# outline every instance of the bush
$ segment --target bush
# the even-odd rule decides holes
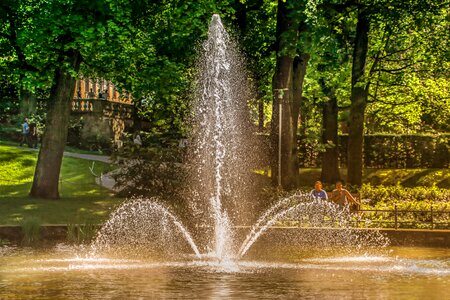
[[[26,246],[36,245],[39,241],[41,237],[41,222],[39,219],[32,217],[22,220],[21,224],[22,233],[23,235],[22,244]]]
[[[182,154],[178,148],[163,148],[159,147],[147,148],[143,148],[128,142],[119,154],[120,159],[118,159],[119,169],[113,176],[116,182],[116,188],[120,190],[119,195],[128,197],[133,196],[153,197],[156,196],[162,198],[174,198],[181,193],[182,184],[186,176],[185,166],[180,162]]]
[[[80,224],[76,224],[68,223],[67,226],[67,240],[69,243],[76,244],[87,244],[91,242],[95,236],[98,229],[98,225],[95,224],[85,223],[81,225]]]
[[[375,187],[365,183],[360,190],[360,195],[366,207],[370,207],[378,209],[393,209],[396,204],[398,209],[430,210],[431,206],[437,210],[444,210],[450,208],[450,190],[436,187],[422,187],[406,188],[399,185],[393,186],[379,186]]]

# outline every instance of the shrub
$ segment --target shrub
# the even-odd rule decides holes
[[[365,206],[373,207],[379,209],[393,209],[396,204],[398,209],[430,210],[431,206],[436,210],[444,210],[450,208],[450,190],[446,189],[442,189],[435,186],[431,187],[422,187],[406,188],[399,185],[393,186],[378,186],[374,187],[369,184],[364,184],[360,190],[361,199],[364,199]]]
[[[67,223],[67,240],[69,243],[78,244],[88,243],[92,241],[92,240],[95,236],[98,228],[98,226],[94,224],[84,223],[86,224],[73,224],[69,223],[68,225]]]
[[[32,245],[36,245],[39,241],[41,237],[41,221],[38,219],[34,217],[28,217],[30,218],[23,219],[20,225],[22,230],[23,237],[22,241],[23,245],[29,246]]]
[[[173,198],[180,194],[182,186],[187,171],[181,161],[182,154],[178,148],[163,148],[159,147],[149,148],[144,148],[131,144],[126,144],[122,152],[118,154],[121,158],[117,160],[119,168],[113,176],[116,182],[116,188],[120,190],[119,195],[128,197],[132,196],[157,197],[164,198],[168,197]]]

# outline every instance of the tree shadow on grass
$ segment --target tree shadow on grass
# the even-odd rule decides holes
[[[421,171],[416,173],[412,176],[409,177],[402,182],[403,187],[414,187],[419,185],[432,186],[434,182],[430,182],[430,184],[423,184],[424,180],[424,177],[428,177],[429,176],[437,170],[431,169],[425,169]]]
[[[448,178],[445,178],[436,183],[436,186],[440,188],[450,188],[450,177],[446,177]]]
[[[79,223],[103,223],[108,219],[110,214],[116,207],[122,203],[124,199],[118,198],[109,198],[94,196],[92,197],[72,197],[55,200],[38,199],[30,197],[8,197],[0,198],[0,224],[20,224],[21,221],[30,218],[35,218],[39,219],[41,223],[52,224],[59,224],[74,223],[75,219]]]
[[[31,182],[28,182],[24,183],[16,184],[0,185],[0,202],[3,197],[27,197],[29,192],[31,188]]]

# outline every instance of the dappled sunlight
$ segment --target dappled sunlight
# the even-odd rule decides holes
[[[110,211],[108,210],[104,210],[106,211],[96,211],[93,213],[94,215],[103,216],[109,216]]]
[[[30,204],[22,206],[23,209],[28,210],[34,210],[38,209],[40,205],[36,204]]]
[[[93,202],[93,203],[103,208],[105,207],[109,207],[110,205],[110,201],[97,201]]]

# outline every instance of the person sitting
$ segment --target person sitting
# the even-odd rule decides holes
[[[323,200],[328,200],[328,196],[326,192],[322,188],[323,186],[321,181],[316,181],[314,187],[314,188],[310,193],[311,196],[315,198],[319,198]]]
[[[315,200],[310,207],[311,211],[309,213],[309,219],[311,227],[318,227],[324,224],[326,214],[325,209],[326,205],[322,201],[328,200],[327,192],[322,189],[322,181],[316,181],[314,185],[314,189],[310,192],[310,196]]]
[[[341,181],[337,181],[335,185],[335,189],[332,191],[331,200],[342,208],[347,207],[351,204],[355,204],[358,206],[360,205],[358,201],[351,195],[349,191],[343,188],[343,184]]]

